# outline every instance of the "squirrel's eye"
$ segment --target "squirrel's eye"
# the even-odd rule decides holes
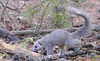
[[[37,48],[37,46],[34,47]]]

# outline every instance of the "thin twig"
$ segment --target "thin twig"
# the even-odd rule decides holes
[[[18,28],[16,24],[14,22],[9,15],[6,10],[4,11],[8,14],[7,15],[16,28],[17,31],[18,29]]]
[[[67,0],[68,4],[68,6],[71,6],[72,5],[71,0]]]
[[[8,1],[6,2],[4,7],[3,10],[2,15],[1,13],[1,18],[3,18],[4,13],[6,9],[7,5],[9,1],[10,0],[6,0]]]
[[[31,9],[34,9],[38,7],[40,8],[36,9],[37,13],[39,11],[39,9],[41,9],[41,6],[45,1],[42,2],[39,4],[31,8]],[[28,20],[29,20],[29,24],[32,22],[32,17],[33,17],[33,14],[32,17],[29,17]],[[36,26],[36,28],[39,26]],[[40,7],[39,7],[40,6]]]
[[[69,19],[71,22],[72,27],[73,25],[73,17],[72,19],[70,12],[69,14]],[[71,0],[67,0],[68,4],[68,6],[72,6]]]
[[[46,11],[46,10],[52,1],[52,0],[47,4],[47,5],[42,14],[42,16],[40,20],[41,21],[38,29],[37,30],[38,33],[41,27],[42,22],[44,17],[44,15]]]
[[[5,7],[7,8],[14,11],[18,12],[18,9],[14,9],[8,6]],[[0,4],[4,7],[6,6],[0,1]]]
[[[7,9],[7,5],[9,1],[10,0],[7,0],[6,4],[4,5],[0,0],[0,2],[4,8],[1,16],[1,19],[3,14],[4,14],[4,10],[7,14],[7,15],[14,25],[15,25],[16,29],[18,29],[18,28],[11,18],[10,17],[8,13],[7,12],[6,7]],[[4,23],[5,25],[5,20]]]
[[[23,5],[19,10],[20,12],[22,9],[26,4],[25,0]]]
[[[33,9],[42,5],[45,1],[43,1],[43,2],[39,4],[34,7],[31,8]]]

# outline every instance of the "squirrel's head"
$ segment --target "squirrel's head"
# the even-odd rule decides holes
[[[43,48],[42,43],[39,42],[39,40],[35,42],[33,46],[33,51],[36,52]]]

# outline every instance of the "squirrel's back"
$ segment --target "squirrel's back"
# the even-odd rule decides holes
[[[66,30],[61,30],[60,28],[59,30],[56,30],[45,36],[42,39],[43,42],[40,42],[43,43],[44,41],[48,43],[52,43],[54,45],[56,44],[56,45],[59,45],[59,44],[64,44],[65,41],[65,38],[69,40],[69,38],[72,38],[71,34],[67,31]],[[66,37],[67,37],[67,38]]]

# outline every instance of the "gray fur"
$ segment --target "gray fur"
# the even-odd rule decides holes
[[[81,28],[77,31],[72,34],[73,38],[78,38],[83,37],[90,34],[91,30],[90,23],[91,20],[92,22],[92,16],[90,16],[90,14],[82,9],[78,9],[77,7],[77,9],[72,7],[68,7],[66,8],[67,10],[68,11],[73,14],[75,14],[84,18],[85,19],[85,23],[82,28]]]
[[[37,51],[43,48],[44,47],[40,45],[38,41],[37,41],[33,44],[35,45],[37,45],[32,47],[36,49],[33,49],[33,51]],[[35,47],[37,46],[37,48]]]
[[[56,30],[45,36],[41,39],[36,42],[33,47],[34,51],[37,50],[42,49],[40,48],[45,47],[46,51],[47,51],[47,55],[53,54],[52,53],[53,48],[56,44],[57,45],[63,50],[65,44],[66,45],[69,47],[76,48],[80,48],[81,46],[81,41],[78,39],[77,38],[83,37],[83,36],[88,34],[90,31],[90,23],[88,22],[92,19],[88,16],[88,13],[80,9],[78,9],[71,7],[67,7],[67,10],[71,13],[81,16],[85,19],[85,23],[83,27],[79,30],[73,33],[72,35],[68,32],[64,30],[58,29],[60,30]],[[34,47],[37,46],[39,45],[38,49]]]
[[[49,55],[52,54],[53,47],[56,45],[60,46],[62,49],[64,45],[67,45],[68,47],[76,48],[81,46],[81,41],[77,39],[73,39],[73,37],[70,35],[71,34],[64,30],[59,29],[59,30],[56,30],[45,36],[41,39],[37,41],[40,42],[38,43],[37,42],[35,43],[33,49],[36,50],[37,48],[34,47],[39,45],[39,43],[43,45],[40,45],[42,46],[45,47],[46,50],[47,52],[47,55]],[[41,48],[40,48],[41,49]],[[38,49],[39,50],[39,49]]]

